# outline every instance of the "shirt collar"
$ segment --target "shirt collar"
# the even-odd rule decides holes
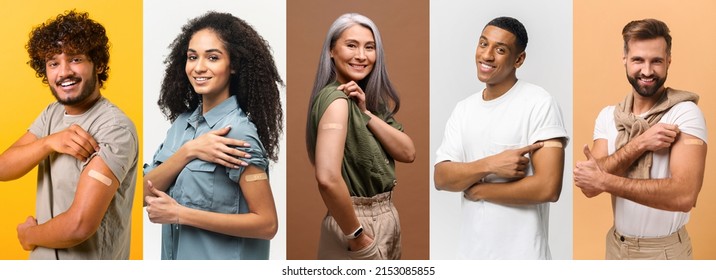
[[[216,124],[222,119],[233,111],[238,109],[238,104],[235,95],[231,95],[225,100],[205,114],[201,115],[202,109],[201,103],[190,116],[186,121],[191,125],[197,123],[203,119],[212,130]]]

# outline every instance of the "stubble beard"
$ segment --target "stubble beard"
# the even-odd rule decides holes
[[[651,97],[655,95],[663,86],[666,80],[667,76],[661,77],[654,75],[655,83],[652,87],[643,87],[638,84],[638,79],[634,77],[627,74],[628,81],[632,86],[635,91],[642,97]]]
[[[63,105],[75,105],[81,103],[91,96],[94,91],[97,84],[97,76],[96,71],[94,68],[89,79],[85,81],[85,80],[80,79],[79,83],[82,83],[82,87],[80,89],[80,94],[75,97],[71,97],[64,99],[60,98],[55,87],[51,86],[49,87],[54,97],[56,98],[57,102]],[[71,76],[62,80],[77,78],[75,76]],[[56,84],[55,86],[60,86]]]

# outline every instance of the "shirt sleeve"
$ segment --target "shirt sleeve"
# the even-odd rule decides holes
[[[457,104],[446,124],[442,142],[436,152],[436,164],[444,161],[463,162],[465,161],[464,154],[464,150],[462,142],[462,135],[460,127],[460,122],[463,118],[461,102]]]
[[[608,134],[608,127],[609,123],[608,123],[610,119],[609,114],[613,114],[613,110],[610,110],[610,107],[604,107],[600,112],[595,122],[593,137],[593,140],[602,139],[609,139]]]
[[[151,162],[145,163],[143,166],[143,174],[145,175],[170,158],[176,151],[178,149],[177,144],[182,143],[183,139],[182,136],[187,123],[188,114],[182,114],[174,120],[167,132],[163,142],[156,151],[153,156]]]
[[[34,135],[38,138],[42,138],[43,137],[48,136],[47,120],[50,116],[52,104],[47,107],[43,111],[33,122],[29,128],[28,131]]]
[[[562,113],[560,107],[550,95],[537,104],[530,117],[530,130],[531,132],[528,140],[530,144],[535,143],[539,141],[556,138],[564,138],[568,141],[569,137],[565,128]]]
[[[136,165],[138,158],[138,140],[134,126],[114,125],[110,125],[99,130],[97,134],[93,135],[98,143],[100,148],[95,154],[101,158],[119,181],[123,181],[131,168]],[[89,161],[89,158],[83,165],[83,169]]]
[[[267,172],[268,174],[268,160],[266,156],[266,152],[259,138],[256,126],[252,123],[246,117],[242,117],[238,125],[232,127],[230,131],[227,135],[227,137],[244,141],[250,144],[250,147],[238,147],[236,148],[247,153],[252,156],[249,158],[242,158],[240,159],[250,165],[253,165]],[[246,167],[241,166],[238,168],[226,168],[227,174],[232,181],[239,182],[240,177]]]
[[[316,111],[314,122],[314,126],[317,127],[323,115],[332,102],[338,99],[343,99],[350,100],[342,91],[332,90],[332,88],[324,88],[319,94],[315,102],[314,107],[316,107]],[[325,92],[329,90],[331,92]]]
[[[676,124],[682,133],[686,133],[707,142],[707,129],[703,113],[695,103],[691,102],[682,102],[669,109],[670,120],[661,120],[666,122]]]

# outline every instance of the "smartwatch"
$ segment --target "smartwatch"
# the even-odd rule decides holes
[[[363,228],[361,224],[353,233],[344,236],[349,240],[353,239],[357,239],[363,232]]]

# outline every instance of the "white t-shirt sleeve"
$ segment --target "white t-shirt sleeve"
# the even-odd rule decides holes
[[[593,140],[602,139],[608,139],[610,138],[608,134],[609,122],[612,121],[613,126],[613,117],[610,115],[613,115],[614,106],[610,106],[602,109],[599,114],[595,122],[593,137]]]
[[[689,134],[695,137],[699,138],[705,142],[707,142],[707,132],[705,120],[702,112],[696,104],[692,102],[681,102],[670,109],[668,114],[669,118],[667,119],[662,118],[661,122],[676,124],[681,132]]]
[[[564,138],[568,140],[567,132],[565,128],[561,110],[555,100],[550,96],[541,100],[535,107],[530,117],[530,130],[531,132],[528,140],[530,144],[544,140],[556,138]]]
[[[463,162],[465,161],[464,154],[464,150],[462,142],[462,131],[460,127],[460,123],[463,118],[463,107],[460,101],[453,111],[445,127],[444,136],[441,144],[437,150],[436,155],[436,164],[444,161]]]

